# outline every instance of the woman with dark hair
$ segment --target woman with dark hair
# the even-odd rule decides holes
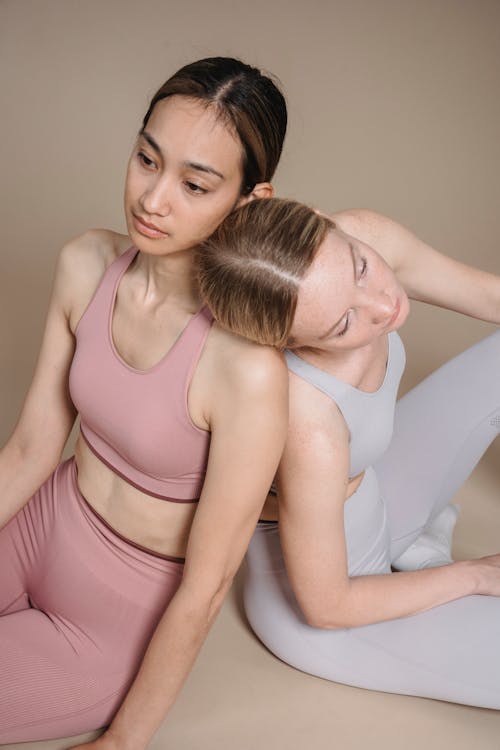
[[[287,413],[287,374],[282,358],[274,349],[254,345],[221,329],[201,304],[193,268],[193,250],[235,207],[272,193],[271,179],[279,159],[286,128],[286,103],[273,82],[254,68],[230,58],[211,58],[185,66],[164,84],[152,100],[129,161],[124,195],[128,236],[98,229],[87,233],[66,245],[59,258],[43,342],[34,377],[15,431],[0,453],[0,642],[0,744],[53,738],[111,726],[90,748],[144,748],[171,706],[221,605],[254,530],[285,441]],[[78,412],[82,421],[74,456],[60,464],[61,453]]]
[[[287,441],[276,479],[277,495],[270,495],[248,551],[245,605],[250,624],[264,644],[277,656],[298,669],[332,680],[360,687],[500,709],[500,555],[453,563],[451,556],[451,538],[457,511],[450,501],[498,433],[500,422],[500,331],[495,332],[439,368],[396,403],[397,388],[405,365],[405,349],[397,331],[408,317],[409,297],[500,324],[500,278],[445,257],[396,223],[370,211],[345,211],[328,218],[294,201],[271,199],[248,204],[230,215],[201,249],[198,257],[200,289],[216,319],[226,328],[264,344],[285,348],[290,375],[290,421]]]

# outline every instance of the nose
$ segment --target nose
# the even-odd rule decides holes
[[[144,192],[141,198],[141,205],[145,212],[150,215],[156,215],[164,217],[169,215],[171,211],[171,185],[169,180],[164,178],[156,180],[153,184],[150,184]]]
[[[383,291],[375,296],[370,300],[369,314],[373,323],[376,324],[385,323],[389,321],[395,310],[395,304],[387,292]]]

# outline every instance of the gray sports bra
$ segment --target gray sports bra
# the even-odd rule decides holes
[[[398,388],[406,361],[404,345],[397,332],[393,331],[388,334],[388,357],[384,381],[377,391],[369,393],[361,390],[310,364],[289,350],[285,352],[288,368],[293,372],[333,399],[341,412],[344,418],[350,433],[350,478],[355,477],[373,463],[386,451],[392,438],[395,405]]]

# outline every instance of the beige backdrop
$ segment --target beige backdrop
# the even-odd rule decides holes
[[[5,439],[11,430],[30,379],[41,334],[55,256],[64,241],[93,225],[123,230],[122,187],[128,153],[151,94],[178,66],[208,55],[235,55],[278,75],[289,102],[290,127],[276,182],[279,194],[298,198],[326,210],[360,206],[377,209],[401,221],[446,253],[498,273],[500,130],[499,66],[500,60],[500,2],[494,0],[206,0],[0,0],[0,73],[2,85],[1,190],[2,226],[0,320],[0,438]],[[492,330],[492,326],[439,310],[414,304],[414,314],[403,330],[409,364],[403,385],[406,389],[444,360]],[[498,501],[498,450],[491,449],[481,470],[496,479],[496,497]],[[475,528],[487,548],[499,537],[485,518]],[[346,736],[340,747],[355,747]]]
[[[1,305],[0,438],[8,436],[29,380],[41,333],[55,256],[66,239],[94,225],[123,230],[122,187],[127,156],[150,96],[172,71],[187,61],[214,54],[235,55],[275,73],[282,82],[289,103],[290,127],[276,185],[280,194],[300,199],[327,210],[359,206],[374,208],[402,222],[446,253],[498,272],[500,133],[499,65],[500,61],[500,2],[490,0],[187,0],[0,0],[0,76],[3,83],[1,157],[2,198]],[[465,345],[483,335],[490,327],[454,314],[418,308],[403,331],[410,355],[406,387]]]

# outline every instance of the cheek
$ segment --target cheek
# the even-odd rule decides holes
[[[192,231],[196,234],[204,239],[213,233],[215,230],[232,211],[235,205],[236,199],[228,199],[227,196],[216,201],[209,206],[205,205],[203,208],[193,212],[193,222]]]
[[[388,290],[392,290],[399,289],[400,285],[392,269],[384,262],[379,271],[380,275],[380,280],[383,287]]]
[[[125,179],[125,187],[124,191],[125,199],[126,203],[130,201],[137,193],[138,188],[137,183],[138,182],[136,173],[134,169],[134,165],[129,162]]]

